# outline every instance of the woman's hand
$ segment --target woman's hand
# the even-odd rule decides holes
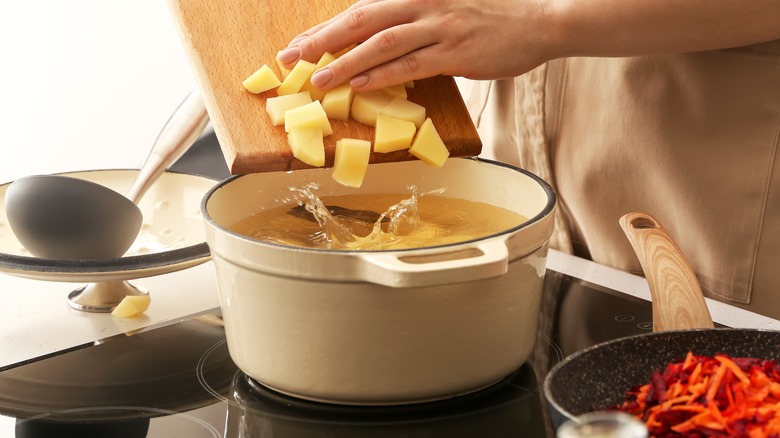
[[[650,1],[592,0],[360,0],[339,15],[306,31],[294,39],[278,56],[280,62],[289,65],[300,59],[316,62],[324,52],[334,53],[354,44],[359,45],[312,76],[312,84],[326,90],[348,81],[356,90],[365,91],[442,74],[477,79],[501,79],[520,75],[551,59],[569,56],[603,56],[614,57],[678,53],[736,47],[780,38],[780,10],[777,0],[722,0],[715,9],[709,0],[654,0]]]
[[[511,77],[524,73],[551,58],[546,53],[543,0],[361,0],[337,16],[308,30],[296,37],[278,57],[283,64],[290,65],[302,58],[315,63],[324,52],[335,53],[354,44],[360,44],[312,76],[312,84],[326,90],[348,81],[357,90],[365,91],[441,74],[478,79],[495,79]]]

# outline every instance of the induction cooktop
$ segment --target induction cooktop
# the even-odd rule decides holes
[[[545,303],[535,350],[528,362],[501,381],[481,391],[443,401],[412,405],[381,407],[338,406],[295,399],[262,386],[238,370],[229,357],[219,314],[202,316],[132,336],[118,336],[86,348],[39,360],[0,373],[0,437],[40,437],[63,436],[96,437],[394,437],[518,437],[553,437],[541,389],[544,375],[558,360],[582,348],[612,338],[651,331],[650,304],[553,271],[546,272]],[[601,310],[594,313],[585,308],[592,306]]]
[[[28,362],[0,373],[0,437],[147,437],[151,438],[202,437],[554,437],[541,388],[544,377],[551,367],[571,353],[609,339],[652,331],[651,303],[550,270],[546,274],[539,330],[533,355],[524,365],[494,385],[477,392],[447,400],[413,405],[378,407],[337,406],[296,399],[264,387],[239,371],[228,355],[220,313],[198,316],[181,322],[129,336],[115,336],[75,350]],[[204,136],[171,170],[221,178],[229,176],[214,134]]]

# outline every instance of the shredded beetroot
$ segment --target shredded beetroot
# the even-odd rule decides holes
[[[633,415],[645,424],[651,436],[656,438],[689,437],[780,438],[780,366],[773,361],[750,358],[733,358],[718,353],[713,357],[698,356],[689,351],[684,360],[669,363],[663,372],[657,371],[653,373],[648,383],[631,389],[627,394],[626,401],[616,409]]]

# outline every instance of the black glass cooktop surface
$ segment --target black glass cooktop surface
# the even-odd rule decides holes
[[[607,339],[651,331],[649,303],[595,286],[550,270],[546,275],[545,302],[536,348],[529,361],[502,381],[475,393],[443,401],[403,406],[375,407],[339,406],[300,400],[273,391],[245,376],[230,360],[219,315],[208,315],[131,336],[116,336],[98,344],[0,372],[0,437],[44,437],[67,436],[92,437],[429,437],[553,437],[541,389],[544,374],[566,355]],[[594,313],[586,308],[591,306],[601,310]]]
[[[220,314],[207,315],[130,336],[116,336],[87,347],[31,362],[0,372],[0,437],[145,437],[154,438],[187,437],[481,437],[553,437],[541,388],[544,377],[553,365],[571,353],[606,340],[651,331],[651,306],[648,302],[549,270],[546,275],[541,316],[535,349],[527,363],[502,380],[481,391],[448,400],[412,405],[384,407],[337,406],[295,399],[275,392],[253,381],[237,369],[228,355]],[[220,178],[229,176],[213,133],[204,137],[172,169]]]

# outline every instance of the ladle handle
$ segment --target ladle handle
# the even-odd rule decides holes
[[[713,322],[697,278],[684,254],[662,226],[652,215],[640,212],[626,213],[619,222],[640,261],[650,288],[652,303],[654,332],[662,331],[714,327]]]
[[[191,147],[204,131],[210,121],[199,90],[195,88],[185,99],[167,121],[157,138],[142,168],[133,184],[127,192],[126,197],[137,204],[149,188],[164,171],[177,160]]]

